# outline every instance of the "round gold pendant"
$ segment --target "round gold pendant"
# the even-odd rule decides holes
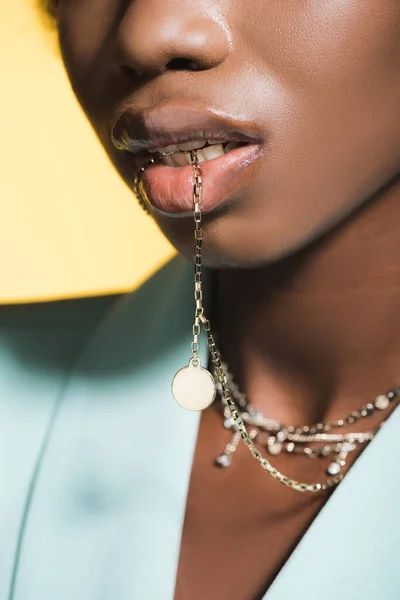
[[[201,366],[200,360],[191,358],[188,366],[179,370],[175,376],[172,383],[172,393],[177,403],[183,408],[194,411],[200,411],[206,409],[213,403],[216,393],[216,389],[214,380],[210,372]]]

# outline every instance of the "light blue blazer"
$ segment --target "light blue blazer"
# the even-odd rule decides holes
[[[38,307],[0,309],[0,600],[173,600],[173,596],[188,484],[200,415],[179,409],[171,397],[171,377],[189,359],[193,312],[192,267],[178,257],[137,291],[100,306],[96,299]],[[265,600],[400,600],[400,452],[399,447],[400,413],[398,409],[353,467],[309,529],[265,596]]]

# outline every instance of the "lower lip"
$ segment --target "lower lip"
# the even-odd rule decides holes
[[[199,163],[202,179],[201,202],[202,213],[210,212],[222,204],[244,184],[249,167],[260,157],[260,145],[247,145],[231,151],[220,157]],[[184,167],[172,167],[162,164],[156,164],[148,167],[145,171],[142,178],[143,187],[150,203],[154,209],[169,215],[186,216],[193,211],[193,190],[194,178],[193,167],[189,165]]]

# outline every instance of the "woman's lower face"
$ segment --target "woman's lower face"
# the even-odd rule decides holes
[[[203,162],[205,262],[211,266],[261,266],[298,251],[337,225],[396,178],[400,171],[400,2],[396,0],[102,0],[60,0],[59,25],[62,52],[74,90],[111,159],[129,186],[133,187],[136,166],[155,156],[145,148],[165,147],[172,140],[200,141],[226,142],[241,129],[254,138],[244,144],[219,158]],[[193,219],[185,208],[190,202],[192,190],[188,167],[158,165],[144,182],[157,210],[152,214],[162,230],[181,253],[189,257],[193,250]],[[131,150],[142,143],[139,154],[116,148],[112,141],[112,128],[117,120],[116,130],[123,122]]]

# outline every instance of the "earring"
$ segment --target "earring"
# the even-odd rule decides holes
[[[134,178],[133,185],[133,189],[140,206],[149,216],[150,212],[151,205],[142,184],[142,177],[144,172],[148,166],[155,163],[155,159],[151,158],[139,171],[139,172]]]

